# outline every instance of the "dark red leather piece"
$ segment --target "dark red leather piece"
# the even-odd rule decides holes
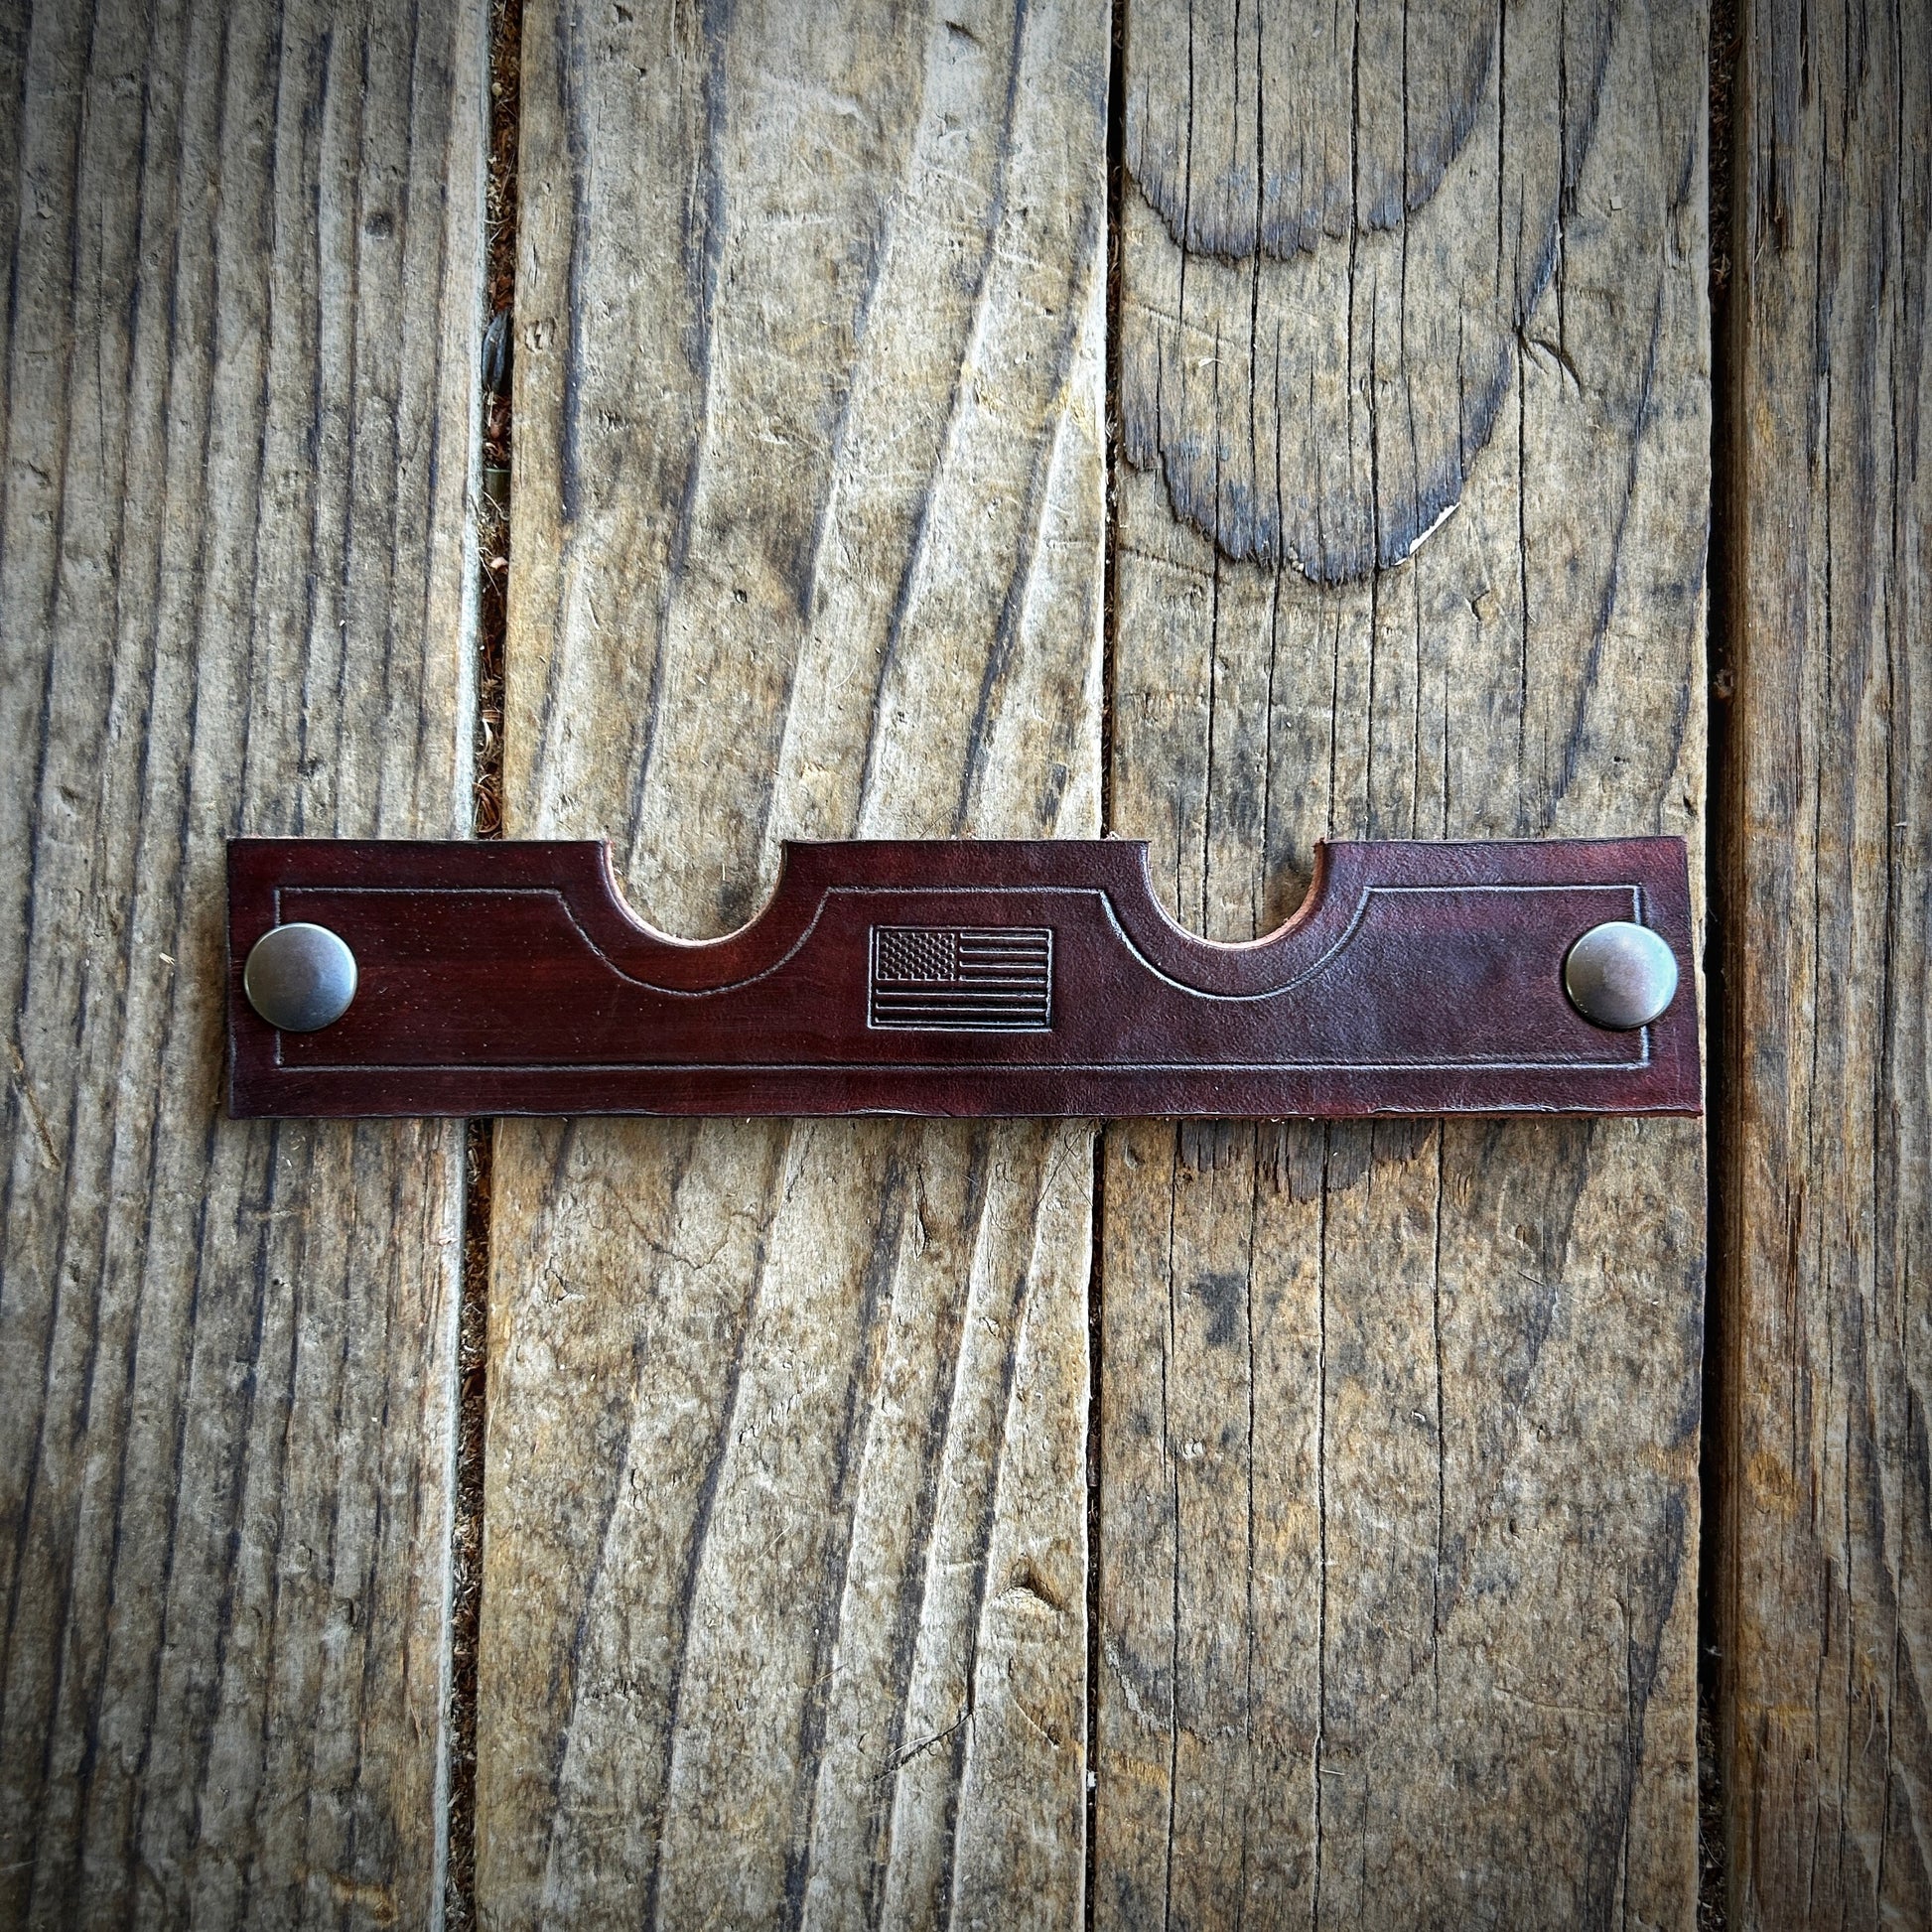
[[[242,839],[229,844],[230,1111],[237,1116],[572,1114],[1208,1116],[1697,1113],[1701,1098],[1688,878],[1680,839],[1475,843],[1336,843],[1321,848],[1308,900],[1279,932],[1243,946],[1209,945],[1174,926],[1158,904],[1135,841],[789,844],[773,900],[749,927],[716,942],[686,943],[650,931],[622,903],[602,845],[587,842],[436,843]],[[360,986],[346,1015],[318,1034],[280,1034],[255,1015],[240,987],[247,951],[271,925],[302,919],[334,928],[356,954]],[[1575,938],[1604,919],[1634,919],[1661,932],[1678,956],[1680,990],[1657,1024],[1626,1035],[1590,1026],[1566,999],[1561,968]]]

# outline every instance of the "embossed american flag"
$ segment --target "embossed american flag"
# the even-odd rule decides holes
[[[952,928],[892,926],[872,928],[869,1025],[881,1029],[1008,1032],[1048,1030],[1051,1025],[1051,930],[1047,928]]]

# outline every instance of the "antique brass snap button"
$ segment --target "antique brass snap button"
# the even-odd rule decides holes
[[[251,949],[244,968],[243,985],[248,1002],[262,1019],[281,1031],[308,1033],[323,1030],[342,1017],[352,1001],[357,987],[357,965],[351,949],[337,933],[316,923],[294,922],[272,928]]]
[[[1565,987],[1572,1002],[1585,1018],[1605,1029],[1627,1031],[1653,1024],[1669,1008],[1678,988],[1678,966],[1671,948],[1659,934],[1635,922],[1608,921],[1591,928],[1576,941],[1565,960]]]

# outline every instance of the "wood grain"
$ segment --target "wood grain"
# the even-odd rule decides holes
[[[0,38],[0,227],[9,242],[0,544],[0,1005],[7,1012],[4,1203],[0,1216],[0,1498],[6,1585],[0,1702],[0,1923],[54,1926],[429,1923],[438,1913],[460,1138],[446,1126],[229,1123],[222,1118],[222,837],[237,831],[453,834],[467,823],[468,513],[481,254],[480,33],[471,9],[98,4],[8,10]]]
[[[613,835],[630,902],[658,926],[695,936],[744,923],[769,893],[781,836],[1090,833],[1098,828],[1107,44],[1104,14],[1085,7],[614,9],[560,1],[525,14],[512,591],[506,684],[506,824],[513,835]],[[487,1924],[1068,1923],[1080,1912],[1085,1755],[1084,1438],[1092,1131],[1084,1125],[503,1123],[496,1145],[478,1794],[480,1917]]]
[[[1703,634],[1709,421],[1701,7],[1473,9],[1425,24],[1404,8],[1222,10],[1129,0],[1127,38],[1115,829],[1150,839],[1175,916],[1212,938],[1249,939],[1293,907],[1317,836],[1424,837],[1681,832],[1700,850],[1704,780]],[[1700,1133],[1684,1123],[1121,1125],[1104,1142],[1097,1924],[1689,1925],[1694,1903],[1694,1674],[1703,1214]]]
[[[1932,1317],[1924,1289],[1932,1238],[1932,1079],[1925,1018],[1932,878],[1932,645],[1928,645],[1928,266],[1932,266],[1932,36],[1921,8],[1881,9],[1863,16],[1767,4],[1742,10],[1727,365],[1731,376],[1730,722],[1725,1223],[1721,1272],[1725,1333],[1719,1591],[1732,1926],[1907,1927],[1932,1923],[1932,1739],[1924,1684],[1932,1665],[1932,1502],[1925,1414],[1932,1395]]]

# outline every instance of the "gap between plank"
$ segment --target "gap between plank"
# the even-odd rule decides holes
[[[1708,243],[1712,385],[1707,625],[1708,698],[1705,953],[1707,1209],[1697,1622],[1698,1932],[1722,1932],[1727,1924],[1726,1805],[1719,1743],[1724,1667],[1721,1619],[1724,1494],[1725,1225],[1728,1195],[1723,1133],[1729,1074],[1728,995],[1729,890],[1739,831],[1730,793],[1729,703],[1735,687],[1730,615],[1732,545],[1738,541],[1730,492],[1731,415],[1727,330],[1730,296],[1732,111],[1739,39],[1735,0],[1714,0],[1709,21]]]
[[[485,367],[481,395],[483,488],[477,504],[480,579],[475,675],[473,837],[501,840],[503,680],[510,536],[508,480],[512,426],[507,357],[511,351],[517,219],[517,155],[522,0],[490,0],[484,290],[478,353],[486,360],[492,321],[504,317],[496,368]],[[447,1853],[443,1921],[448,1932],[470,1932],[478,1920],[475,1890],[478,1677],[482,1572],[493,1121],[479,1118],[466,1124],[463,1263],[459,1322],[458,1406],[451,1557],[452,1578]]]

